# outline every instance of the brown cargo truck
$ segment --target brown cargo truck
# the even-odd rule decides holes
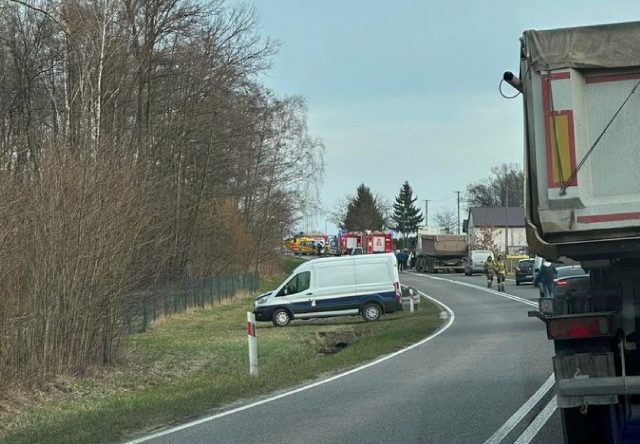
[[[640,22],[527,32],[521,37],[520,76],[507,72],[503,78],[523,94],[525,122],[525,191],[527,235],[530,251],[551,261],[565,256],[577,261],[590,276],[590,285],[556,300],[552,298],[540,298],[538,310],[529,313],[545,322],[548,339],[553,340],[556,354],[553,358],[557,405],[561,413],[565,444],[640,442],[640,225],[640,162],[639,151],[640,81]]]
[[[464,272],[468,246],[466,235],[439,234],[424,234],[420,236],[418,244],[418,255],[416,259],[416,270],[430,273],[434,273],[439,271],[448,272]]]

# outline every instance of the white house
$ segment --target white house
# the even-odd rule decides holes
[[[525,231],[525,216],[523,207],[499,207],[495,208],[487,207],[474,207],[469,209],[468,219],[464,221],[464,230],[467,234],[469,239],[469,245],[474,245],[475,241],[481,238],[481,231],[489,229],[492,233],[494,242],[499,251],[505,252],[505,241],[508,240],[508,254],[528,254],[528,249]],[[505,240],[505,229],[507,238]]]

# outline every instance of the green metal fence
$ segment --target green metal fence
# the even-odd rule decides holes
[[[259,288],[259,276],[255,273],[224,274],[208,278],[188,278],[176,283],[168,284],[131,295],[128,299],[124,311],[123,327],[126,334],[140,333],[146,331],[150,323],[160,318],[183,312],[190,308],[214,305],[232,297],[240,291],[256,292]]]

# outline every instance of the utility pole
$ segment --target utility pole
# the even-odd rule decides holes
[[[508,216],[509,194],[509,189],[506,189],[505,192],[506,196],[505,203],[505,259],[508,254]]]
[[[425,226],[428,231],[429,225],[428,220],[429,222],[428,215],[428,204],[430,200],[428,199],[424,199],[425,205]]]
[[[457,195],[457,234],[460,234],[460,195],[461,191],[456,191]]]

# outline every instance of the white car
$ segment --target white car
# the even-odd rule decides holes
[[[465,275],[470,276],[476,273],[484,273],[484,265],[488,257],[493,257],[493,252],[489,250],[470,250],[465,266]]]

